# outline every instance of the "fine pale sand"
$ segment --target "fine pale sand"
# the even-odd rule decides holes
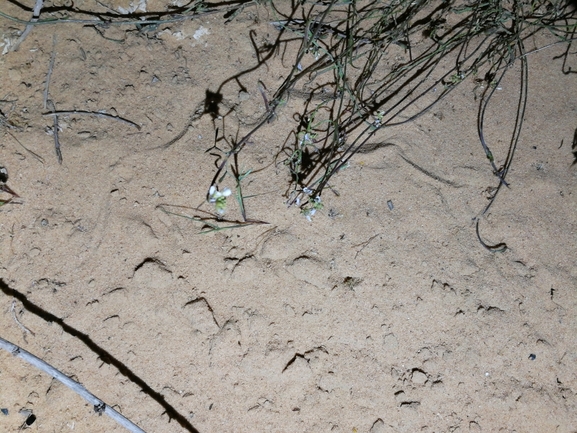
[[[18,50],[0,56],[0,109],[14,128],[1,127],[0,163],[9,173],[8,186],[21,196],[0,208],[0,277],[33,304],[78,332],[81,338],[25,309],[19,300],[0,292],[0,336],[26,349],[78,381],[148,432],[551,432],[577,432],[577,172],[572,145],[577,124],[577,88],[575,74],[563,75],[560,55],[566,47],[556,46],[529,56],[529,98],[523,131],[505,187],[480,223],[480,234],[487,243],[507,242],[508,251],[489,253],[477,240],[474,218],[479,216],[497,182],[477,137],[475,83],[467,81],[424,116],[405,126],[381,130],[375,141],[389,144],[357,155],[323,193],[324,208],[309,221],[285,202],[290,176],[280,154],[304,101],[296,95],[277,111],[276,119],[258,131],[239,155],[239,168],[253,171],[243,182],[247,217],[267,223],[199,235],[203,224],[161,211],[159,204],[189,216],[194,211],[177,206],[215,210],[205,199],[215,170],[214,130],[219,127],[219,149],[249,131],[266,110],[257,82],[273,93],[289,72],[291,57],[280,54],[250,73],[257,61],[249,32],[259,45],[274,41],[277,33],[266,6],[248,8],[228,24],[218,15],[139,33],[134,29],[59,25],[34,28]],[[17,432],[25,419],[20,410],[31,409],[37,418],[32,427],[39,432],[125,432],[67,388],[4,351],[0,355],[0,409],[0,431]],[[519,65],[515,63],[487,111],[486,132],[497,161],[505,160],[519,95]],[[59,117],[63,164],[58,165],[43,96],[55,35],[57,44],[49,95],[57,110],[105,111],[137,123],[141,129],[109,119],[78,114]],[[222,93],[218,120],[207,114],[187,125],[209,91]],[[1,19],[0,32],[6,36],[23,25]],[[226,217],[240,219],[238,205],[230,197]],[[2,12],[22,16],[22,9],[3,1]],[[96,7],[96,1],[75,1],[77,7]],[[131,3],[101,0],[113,8]],[[161,147],[185,131],[170,147]]]

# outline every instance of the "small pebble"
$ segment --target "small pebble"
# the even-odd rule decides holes
[[[3,414],[7,416],[9,414],[9,410],[6,408],[1,408],[0,411]]]
[[[37,417],[33,414],[31,414],[26,418],[25,422],[26,426],[30,426],[35,422],[36,418]]]

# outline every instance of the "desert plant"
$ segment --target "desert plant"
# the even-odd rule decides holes
[[[76,23],[97,26],[136,26],[142,30],[213,14],[221,14],[225,22],[235,19],[243,11],[263,3],[275,18],[279,35],[274,46],[255,49],[259,67],[281,52],[280,44],[299,43],[295,57],[287,62],[292,65],[285,79],[268,100],[259,81],[267,112],[248,132],[229,143],[229,150],[218,152],[217,169],[207,188],[207,200],[215,203],[217,217],[223,214],[227,189],[218,194],[220,184],[228,176],[233,176],[243,221],[248,221],[240,186],[241,173],[237,170],[239,156],[252,136],[262,128],[267,128],[291,96],[297,93],[305,97],[304,107],[295,120],[293,131],[278,152],[277,162],[288,169],[287,204],[300,206],[308,220],[322,207],[321,196],[336,174],[348,165],[355,154],[368,146],[381,130],[410,122],[429,110],[469,78],[473,78],[481,90],[477,118],[479,141],[497,183],[489,203],[477,218],[477,234],[480,219],[490,208],[506,180],[522,127],[528,92],[527,40],[542,31],[552,35],[556,44],[565,44],[567,48],[563,57],[563,71],[572,72],[566,65],[577,28],[577,19],[574,6],[567,0],[538,0],[518,1],[486,0],[477,2],[465,0],[409,0],[363,1],[344,0],[289,2],[277,1],[238,1],[212,5],[201,1],[192,1],[181,7],[172,7],[164,13],[136,13],[128,11],[123,15],[74,9],[67,6],[53,7],[51,11],[67,18],[43,19],[39,16],[43,1],[38,0],[31,21],[15,18],[0,11],[1,16],[26,25],[27,31],[36,26]],[[512,73],[514,64],[520,65],[518,102],[507,155],[495,155],[485,135],[485,120],[487,108],[505,76]],[[187,126],[215,108],[208,97],[203,109],[194,111]],[[505,244],[489,245],[479,236],[480,242],[489,249],[501,250]],[[186,134],[185,130],[163,147],[167,147]],[[290,43],[282,39],[283,35],[291,35]],[[238,79],[238,75],[226,81]]]

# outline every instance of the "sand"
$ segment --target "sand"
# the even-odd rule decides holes
[[[485,250],[476,237],[475,224],[497,182],[477,137],[475,83],[470,80],[413,123],[382,131],[379,140],[391,144],[354,156],[349,167],[334,177],[323,195],[324,208],[308,221],[295,206],[286,205],[290,176],[281,153],[303,100],[295,98],[278,110],[276,119],[255,134],[239,156],[239,167],[253,171],[243,182],[247,217],[268,223],[200,234],[202,223],[164,212],[162,206],[192,216],[194,207],[215,211],[205,198],[215,172],[214,135],[219,127],[221,149],[251,128],[266,111],[258,81],[271,93],[287,76],[291,58],[274,57],[258,68],[251,36],[260,45],[273,42],[278,31],[268,23],[274,19],[265,6],[248,8],[227,25],[219,14],[139,33],[134,27],[101,30],[72,24],[34,28],[18,50],[0,55],[1,109],[10,123],[1,127],[1,165],[9,171],[8,186],[20,196],[0,208],[0,278],[38,309],[35,314],[9,293],[0,293],[0,336],[36,355],[73,378],[148,432],[577,432],[577,172],[572,145],[576,125],[577,87],[574,74],[563,74],[560,45],[529,56],[529,99],[520,141],[505,187],[480,223],[480,234],[487,243],[505,242],[509,248],[501,254]],[[24,422],[23,408],[37,416],[31,428],[40,432],[125,432],[66,387],[6,352],[0,352],[0,405],[9,415],[0,414],[0,431],[16,432]],[[517,62],[488,111],[486,131],[497,159],[505,159],[519,91]],[[58,110],[100,111],[127,119],[140,127],[87,115],[59,116],[62,164],[58,164],[43,95],[55,37],[57,46],[48,94]],[[198,107],[203,107],[207,92],[220,92],[219,119],[206,114],[189,122]],[[7,35],[24,26],[0,18],[0,33]],[[238,205],[229,198],[225,216],[241,220]],[[25,18],[17,4],[4,2],[1,11]],[[128,1],[100,1],[113,8],[130,6]],[[95,1],[75,1],[77,7],[96,8]],[[159,0],[148,8],[167,6]]]

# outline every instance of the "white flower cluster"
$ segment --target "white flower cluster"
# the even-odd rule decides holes
[[[316,196],[310,204],[309,206],[305,207],[302,211],[302,213],[310,223],[312,217],[316,214],[317,210],[321,210],[323,207],[320,196]]]
[[[212,185],[209,190],[208,198],[210,203],[215,203],[216,212],[221,215],[224,214],[226,207],[226,200],[232,193],[230,189],[228,188],[223,189],[223,191],[219,191],[215,185]]]

